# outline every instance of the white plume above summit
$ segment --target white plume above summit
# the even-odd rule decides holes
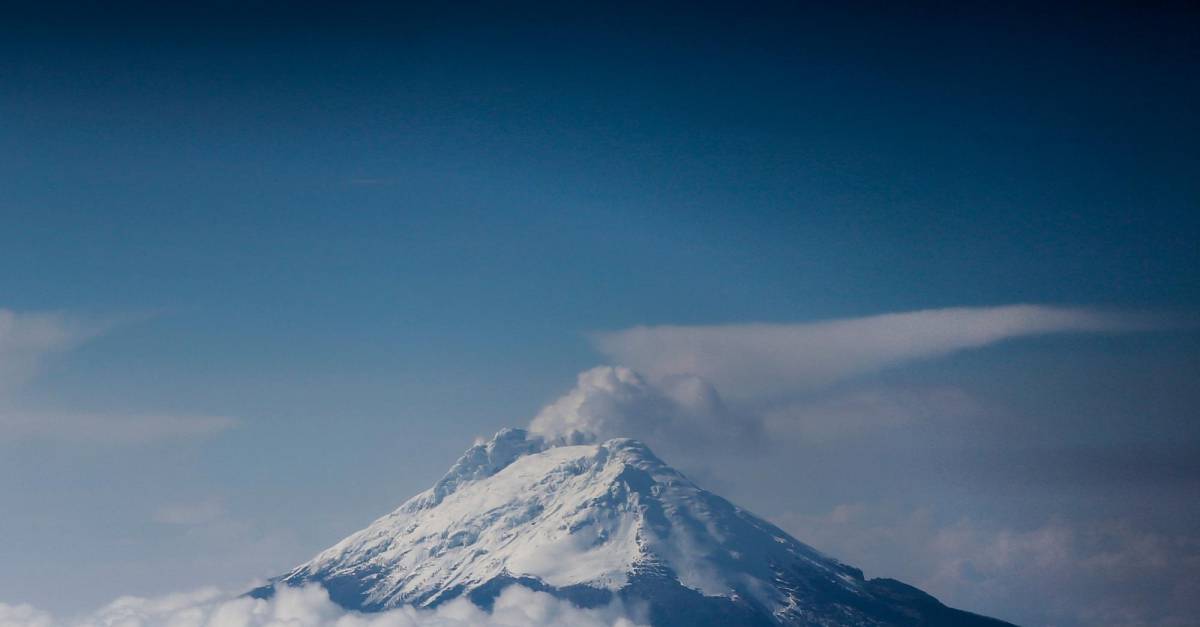
[[[702,379],[688,375],[672,375],[652,383],[635,371],[621,366],[600,366],[580,373],[572,390],[541,410],[530,424],[530,431],[556,443],[585,443],[620,437],[634,436],[652,442],[692,437],[697,439],[718,440],[742,436],[747,426],[727,410],[715,388]]]

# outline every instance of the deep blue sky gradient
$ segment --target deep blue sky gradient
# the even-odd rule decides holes
[[[1010,6],[1006,8],[766,5],[750,7],[684,5],[575,7],[517,4],[434,7],[260,3],[199,8],[69,3],[50,7],[10,7],[0,29],[0,306],[20,311],[54,310],[130,321],[57,361],[20,392],[25,402],[109,412],[154,411],[234,416],[242,426],[215,439],[122,455],[50,445],[9,449],[0,461],[0,490],[22,516],[0,516],[0,536],[30,539],[10,548],[23,574],[0,567],[0,583],[23,600],[50,603],[47,585],[80,560],[130,586],[145,585],[176,544],[146,519],[153,504],[216,495],[257,529],[289,528],[291,543],[253,563],[287,565],[428,485],[476,435],[523,422],[600,359],[585,333],[638,325],[812,320],[928,308],[1025,302],[1195,313],[1200,299],[1200,47],[1195,9]],[[1168,439],[1185,453],[1195,449],[1196,337],[1028,343],[884,376],[972,384],[1034,415],[1112,414],[1081,426],[1105,445],[1129,439],[1133,416],[1155,415],[1153,447]],[[1141,372],[1133,398],[1159,400],[1123,407],[1113,387]],[[1044,514],[1042,504],[1016,511],[1005,501],[986,515],[1005,520]],[[1193,465],[1167,460],[1167,472],[1200,477]],[[80,597],[80,608],[115,595],[100,588]],[[26,549],[66,541],[55,558]],[[813,497],[812,510],[838,502],[833,494]],[[87,525],[68,514],[79,506],[91,511]],[[997,495],[1024,485],[1008,476]],[[163,587],[203,584],[180,576]],[[1038,438],[1034,421],[1015,430]],[[307,512],[313,494],[329,504]]]

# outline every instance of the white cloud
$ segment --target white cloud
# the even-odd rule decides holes
[[[53,619],[51,615],[27,604],[18,604],[12,605],[0,602],[0,627],[52,627]]]
[[[593,342],[603,354],[656,380],[671,375],[695,375],[713,384],[728,398],[761,398],[817,389],[835,382],[910,361],[976,348],[1013,338],[1052,333],[1105,333],[1143,331],[1172,326],[1173,320],[1147,314],[1116,313],[1084,308],[1068,308],[1034,305],[1012,305],[995,307],[938,309],[793,324],[740,324],[705,326],[645,326],[593,335]]]
[[[582,442],[627,436],[646,442],[670,460],[694,470],[711,466],[712,455],[740,454],[750,449],[792,453],[800,446],[824,445],[848,438],[863,437],[924,422],[946,424],[983,413],[978,402],[959,388],[946,386],[906,387],[853,387],[805,397],[757,403],[725,402],[717,389],[699,377],[673,374],[654,381],[626,367],[599,366],[579,374],[574,388],[542,409],[529,424],[529,430],[553,441]]]
[[[587,441],[595,438],[634,437],[651,442],[674,441],[725,440],[746,435],[743,431],[748,425],[729,413],[714,388],[699,378],[686,376],[668,377],[654,384],[628,368],[601,366],[578,374],[576,387],[540,411],[530,424],[530,430],[550,438],[568,441]]]
[[[867,576],[894,576],[920,587],[946,603],[1025,624],[1112,626],[1179,626],[1191,624],[1200,608],[1200,536],[1162,533],[1144,530],[1119,520],[1079,522],[1051,519],[1031,528],[1015,529],[963,519],[944,525],[926,508],[903,513],[884,507],[845,503],[822,515],[784,515],[774,521],[799,538],[867,570]]]
[[[518,586],[507,587],[498,597],[491,612],[486,612],[462,598],[432,609],[404,607],[384,612],[366,614],[345,610],[333,603],[324,589],[318,586],[308,586],[301,588],[281,588],[273,599],[262,600],[226,595],[213,588],[155,598],[122,597],[88,616],[58,621],[49,614],[26,605],[0,604],[0,627],[257,627],[527,627],[542,626],[585,627],[633,627],[637,624],[619,603],[598,608],[584,609],[545,593]]]
[[[1143,331],[1178,326],[1180,321],[1163,316],[1032,305],[1012,305],[986,308],[951,308],[792,324],[755,324],[639,327],[592,336],[597,348],[622,366],[597,368],[581,374],[573,390],[544,409],[532,422],[531,430],[563,438],[582,433],[603,437],[635,437],[684,457],[723,452],[729,443],[769,442],[785,446],[822,444],[924,422],[978,416],[985,410],[963,390],[947,386],[867,387],[852,378],[914,360],[933,358],[1018,337],[1055,333],[1109,333]]]
[[[7,309],[0,309],[0,442],[11,441],[48,440],[77,443],[111,445],[141,444],[167,439],[208,436],[234,427],[237,423],[231,418],[220,416],[149,413],[123,413],[65,410],[30,407],[20,402],[20,388],[39,371],[47,359],[67,352],[117,326],[119,321],[115,319],[100,320],[75,317],[57,312],[18,313]]]

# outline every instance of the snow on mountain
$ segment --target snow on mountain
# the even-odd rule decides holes
[[[344,607],[369,611],[409,605],[430,607],[464,596],[486,608],[506,585],[519,583],[589,607],[617,600],[643,609],[655,625],[1001,625],[1005,624],[949,608],[916,589],[891,580],[866,580],[860,571],[821,554],[771,524],[702,489],[657,458],[645,445],[631,439],[614,439],[601,443],[552,446],[542,437],[506,428],[489,441],[470,448],[440,482],[252,595],[269,597],[275,585],[323,584]]]

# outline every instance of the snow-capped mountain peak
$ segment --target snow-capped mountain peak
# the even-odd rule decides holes
[[[656,457],[644,444],[632,439],[612,439],[601,443],[552,445],[542,437],[507,428],[467,450],[444,477],[426,491],[277,580],[281,584],[323,583],[337,602],[354,609],[375,610],[410,604],[429,607],[463,595],[486,607],[504,585],[518,582],[589,606],[617,598],[645,606],[657,625],[751,624],[774,625],[841,624],[936,624],[937,616],[953,616],[958,624],[1002,624],[947,608],[921,592],[897,582],[864,579],[862,573],[804,545],[775,526],[702,489]],[[253,594],[270,594],[270,586]]]
[[[540,452],[546,448],[545,440],[537,436],[531,437],[525,430],[513,428],[504,428],[488,441],[478,443],[467,450],[443,477],[430,490],[407,502],[405,506],[411,511],[436,506],[449,494],[454,492],[460,486],[471,482],[490,477],[499,472],[523,455]]]

